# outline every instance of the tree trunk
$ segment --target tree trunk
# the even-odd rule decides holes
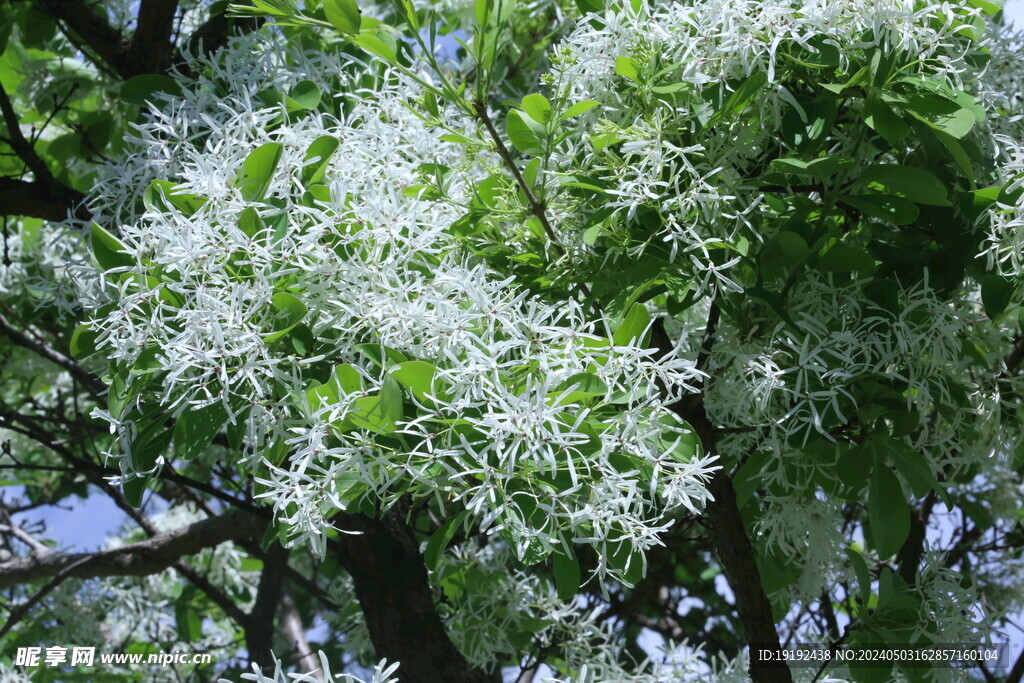
[[[377,656],[400,664],[397,674],[403,683],[494,683],[501,680],[499,673],[489,674],[473,667],[452,642],[435,608],[426,568],[417,543],[397,510],[393,509],[382,521],[361,516],[346,518],[345,527],[363,532],[358,535],[343,534],[339,540],[342,549],[340,561],[353,578],[356,594],[361,606]]]

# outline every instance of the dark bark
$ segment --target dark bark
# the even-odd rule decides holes
[[[82,194],[71,188],[63,186],[57,187],[50,183],[37,181],[27,181],[9,178],[0,178],[0,215],[13,216],[25,216],[57,221],[67,218],[69,213],[76,214],[77,207],[84,198]]]
[[[714,499],[707,504],[704,515],[710,527],[716,553],[735,598],[736,609],[744,630],[745,642],[752,648],[779,649],[780,639],[772,614],[771,604],[767,596],[756,561],[756,555],[741,514],[729,471],[724,467],[714,473],[708,487]],[[717,433],[705,410],[702,391],[685,398],[671,408],[692,426],[705,450],[711,453],[716,453]],[[792,677],[788,666],[761,662],[752,653],[748,672],[755,683],[792,683]],[[709,311],[708,319],[696,363],[697,369],[706,370],[711,353],[720,316],[720,308],[714,302]],[[654,326],[652,337],[653,343],[667,353],[675,347],[661,326]]]
[[[171,65],[173,50],[172,36],[175,16],[178,8],[178,0],[142,0],[139,7],[137,26],[128,50],[128,57],[131,63],[144,66],[147,73],[164,74]]]
[[[739,509],[735,491],[728,471],[724,468],[717,471],[709,484],[709,489],[714,498],[706,507],[705,514],[711,529],[716,552],[734,596],[737,612],[744,629],[746,641],[751,648],[780,648],[780,641],[769,601],[756,562],[756,552],[751,543]],[[763,663],[752,654],[748,672],[755,683],[791,683],[792,677],[789,669],[784,665]],[[714,432],[701,405],[688,418],[706,448],[713,451],[715,440]]]
[[[53,552],[44,556],[19,559],[0,565],[0,589],[62,575],[71,578],[91,578],[111,576],[146,576],[162,571],[174,565],[181,557],[194,554],[228,541],[241,541],[260,536],[266,523],[256,517],[245,513],[229,512],[222,516],[203,520],[145,540],[118,548],[94,553],[73,553]]]
[[[276,630],[275,621],[278,606],[281,600],[285,569],[287,565],[288,551],[276,543],[266,554],[254,604],[244,623],[246,642],[250,663],[259,665],[264,673],[270,675],[274,671],[273,656],[273,641]]]
[[[99,13],[83,0],[36,0],[36,7],[55,18],[66,32],[71,31],[93,53],[96,58],[122,78],[127,79],[146,71],[140,69],[141,65],[132,63],[129,53],[129,44],[122,33],[109,24],[106,18]]]
[[[74,360],[48,345],[42,340],[18,329],[0,312],[0,330],[11,342],[34,352],[41,357],[66,370],[95,396],[99,397],[106,393],[107,387],[100,378],[85,369]]]
[[[500,674],[489,674],[473,668],[452,642],[435,608],[426,568],[414,537],[395,509],[382,520],[346,516],[345,528],[361,531],[358,535],[344,534],[338,539],[341,550],[339,560],[353,578],[355,591],[364,615],[378,657],[400,662],[398,674],[403,683],[494,683],[501,680]]]
[[[933,490],[925,497],[917,514],[911,514],[911,521],[910,530],[907,538],[897,555],[898,571],[899,576],[909,585],[913,585],[916,581],[918,570],[923,553],[927,527],[936,496]]]

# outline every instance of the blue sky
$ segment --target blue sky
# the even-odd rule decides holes
[[[1010,0],[1004,4],[1004,13],[1008,20],[1015,24],[1019,28],[1024,28],[1024,0]]]

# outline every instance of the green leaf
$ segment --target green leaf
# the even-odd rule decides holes
[[[795,263],[806,256],[810,250],[808,245],[802,236],[794,232],[783,230],[772,240],[786,257],[790,261]]]
[[[946,148],[952,158],[959,166],[963,175],[968,180],[969,186],[973,191],[976,187],[975,176],[973,166],[969,156],[964,148],[958,140],[949,134],[936,130],[934,134]]]
[[[581,580],[580,564],[574,553],[570,552],[569,556],[557,551],[553,556],[553,565],[557,597],[563,601],[569,601],[575,596],[580,586]]]
[[[968,109],[953,101],[934,94],[925,94],[912,97],[902,106],[910,115],[931,127],[958,139],[963,138],[972,128],[976,122],[974,114]]]
[[[332,375],[333,379],[337,384],[340,390],[346,394],[352,394],[363,390],[362,377],[352,364],[341,364],[334,367]]]
[[[583,114],[595,107],[599,105],[599,102],[592,100],[584,100],[573,105],[563,113],[560,118],[564,121]]]
[[[608,544],[610,552],[607,561],[608,567],[619,572],[624,583],[632,586],[642,579],[646,572],[645,558],[642,553],[635,553],[631,551],[631,544],[626,541],[615,541]]]
[[[383,381],[381,389],[377,395],[359,398],[353,402],[354,412],[347,415],[347,419],[354,427],[366,429],[377,434],[386,434],[394,431],[404,414],[401,390],[396,380],[389,376]]]
[[[77,359],[81,360],[97,353],[96,342],[98,334],[86,324],[81,324],[76,327],[69,342],[69,348],[72,356]]]
[[[331,158],[340,145],[340,141],[334,136],[326,135],[318,138],[311,143],[304,158],[302,173],[302,182],[307,187],[321,182],[325,175]]]
[[[377,36],[367,35],[358,35],[353,38],[353,42],[366,51],[380,58],[389,64],[394,65],[398,64],[397,52],[395,46],[386,42]]]
[[[155,93],[165,93],[175,96],[180,96],[182,92],[179,83],[169,76],[153,74],[145,74],[130,78],[121,85],[120,94],[124,101],[137,106],[145,106],[148,101],[153,101]]]
[[[270,343],[284,337],[288,332],[302,321],[308,310],[305,304],[294,295],[286,292],[278,292],[271,297],[271,307],[274,313],[273,331],[264,337],[266,342]]]
[[[635,59],[624,56],[618,56],[616,60],[614,68],[615,73],[628,79],[635,81],[638,79],[639,75],[638,65]]]
[[[433,533],[428,541],[424,550],[424,563],[429,571],[436,571],[438,567],[440,558],[464,520],[468,515],[468,511],[463,510],[448,518],[445,524],[440,527]]]
[[[180,600],[176,603],[175,611],[176,625],[180,640],[184,642],[192,642],[198,639],[202,636],[202,619],[196,610],[192,608],[188,602]]]
[[[241,191],[243,198],[248,201],[259,201],[264,198],[282,154],[282,145],[278,143],[266,143],[257,148],[248,155],[236,180],[236,185]]]
[[[731,94],[722,107],[712,115],[703,128],[707,129],[731,118],[746,109],[757,95],[767,85],[767,75],[765,71],[757,71],[748,78]]]
[[[1010,303],[1013,293],[1013,287],[1009,280],[998,275],[988,274],[981,281],[981,295],[984,311],[991,321],[998,318]]]
[[[524,154],[530,155],[542,153],[541,144],[534,129],[527,120],[529,116],[523,112],[515,110],[509,110],[507,118],[506,129],[508,137],[515,148]]]
[[[966,0],[969,6],[981,9],[985,15],[992,16],[1003,10],[1003,5],[1002,0]]]
[[[868,513],[872,537],[880,560],[885,560],[896,554],[908,537],[910,528],[910,512],[900,482],[891,469],[885,466],[876,466],[869,484],[868,499]]]
[[[911,129],[883,100],[876,98],[870,98],[864,106],[865,122],[889,143],[894,144],[908,135]]]
[[[324,0],[324,11],[328,21],[343,34],[358,34],[361,26],[361,13],[354,0]]]
[[[111,270],[117,268],[131,267],[135,265],[135,258],[130,254],[126,245],[94,221],[91,227],[91,243],[93,254],[100,267],[104,270]]]
[[[858,247],[849,246],[844,244],[835,244],[818,259],[817,266],[820,270],[834,272],[853,272],[870,273],[875,271],[875,260],[868,252]]]
[[[177,455],[184,459],[191,459],[203,454],[212,443],[217,434],[227,421],[228,415],[222,402],[217,402],[195,410],[187,410],[179,416],[174,426],[173,441]]]
[[[168,417],[158,410],[149,413],[139,423],[139,432],[132,442],[130,449],[130,457],[131,469],[135,471],[146,471],[154,467],[158,458],[165,452],[170,445],[173,435],[173,429],[167,426]]]
[[[255,239],[258,235],[262,234],[266,227],[261,218],[257,210],[254,206],[247,206],[239,215],[239,221],[238,225],[239,229],[251,239]]]
[[[876,165],[865,169],[856,183],[873,192],[897,196],[919,204],[939,206],[951,206],[947,196],[947,187],[934,175],[921,169],[899,165]]]
[[[862,609],[866,609],[872,593],[872,584],[869,570],[867,565],[861,554],[852,548],[846,548],[845,553],[849,559],[854,569],[861,592],[861,601]]]
[[[833,156],[829,156],[810,160],[803,160],[795,158],[781,158],[773,160],[770,165],[773,170],[788,174],[822,179],[826,179],[853,163],[853,159]]]
[[[579,395],[583,397],[605,396],[608,392],[608,388],[606,384],[601,378],[594,374],[589,372],[582,372],[573,375],[560,383],[553,393],[559,394],[566,391],[571,391],[571,395]]]
[[[911,487],[914,495],[918,498],[924,497],[933,489],[939,490],[941,487],[930,467],[924,455],[916,451],[904,442],[890,437],[882,437],[879,445],[888,459]]]
[[[551,106],[547,99],[542,95],[538,94],[531,94],[526,96],[522,100],[522,109],[534,120],[541,124],[545,124],[551,119]]]
[[[382,368],[388,368],[395,364],[399,364],[411,360],[398,350],[376,343],[362,343],[354,345],[356,349],[374,363]]]
[[[401,363],[394,367],[389,374],[418,397],[423,397],[432,392],[433,379],[437,369],[433,364],[423,361],[414,360]]]
[[[146,382],[144,379],[133,378],[127,369],[122,370],[111,374],[107,396],[108,411],[116,418],[121,417],[130,400],[136,396]]]
[[[340,400],[339,386],[332,380],[325,384],[317,383],[305,390],[306,403],[310,412],[314,413],[325,406],[330,406],[337,405]]]
[[[180,192],[177,185],[167,181],[154,179],[143,193],[144,204],[150,211],[165,212],[169,210],[168,205],[175,208],[187,217],[192,217],[204,204],[206,200],[192,193]]]
[[[906,225],[914,222],[919,217],[920,211],[917,204],[906,199],[890,195],[882,195],[867,194],[863,195],[844,195],[837,197],[840,201],[857,209],[868,215],[888,222],[894,225]]]
[[[129,505],[135,508],[139,508],[142,504],[142,500],[148,484],[148,477],[135,477],[122,483],[122,490],[125,498]]]
[[[615,331],[612,338],[613,344],[617,346],[644,345],[643,339],[649,327],[651,320],[650,316],[645,306],[641,304],[633,304],[625,316],[622,322]]]
[[[301,80],[289,91],[287,104],[289,109],[313,110],[318,106],[321,100],[322,94],[318,86],[311,80]]]

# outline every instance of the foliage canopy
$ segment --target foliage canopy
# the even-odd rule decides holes
[[[24,495],[0,501],[5,545],[0,581],[14,610],[0,633],[3,652],[38,643],[118,643],[127,651],[205,649],[220,655],[214,665],[88,672],[89,680],[213,680],[255,665],[250,680],[285,681],[285,671],[374,667],[372,681],[498,681],[503,669],[518,681],[819,680],[947,680],[971,674],[942,667],[838,665],[788,670],[751,655],[784,642],[814,641],[870,650],[896,644],[1001,642],[1005,617],[1020,611],[1024,249],[1024,57],[993,2],[710,0],[705,2],[494,0],[360,4],[347,0],[220,2],[30,0],[0,3],[1,183],[5,258],[0,280],[3,369],[0,422],[10,438],[0,464]],[[49,547],[16,514],[79,497],[107,496],[130,516],[121,547],[78,557]],[[69,680],[72,673],[38,669],[30,680]],[[21,680],[22,670],[0,660],[0,680]]]

